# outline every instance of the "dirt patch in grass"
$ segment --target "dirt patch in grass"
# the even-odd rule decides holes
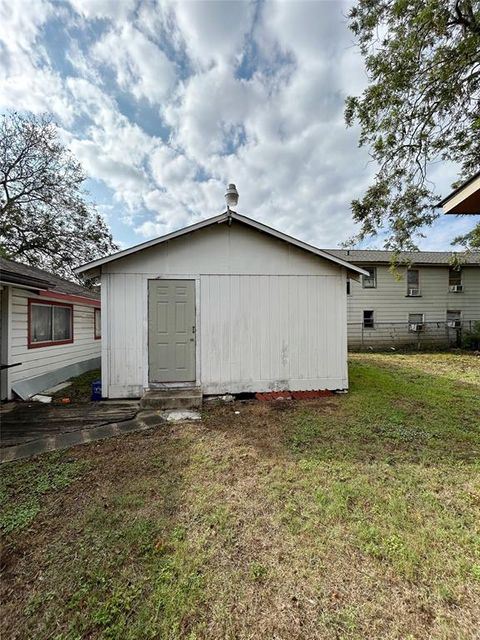
[[[110,440],[24,464],[22,474],[54,478],[59,465],[77,465],[79,475],[69,484],[48,487],[39,497],[39,511],[26,527],[5,534],[7,563],[2,580],[2,637],[48,639],[101,638],[242,639],[261,638],[336,639],[476,638],[480,616],[480,560],[478,554],[480,511],[478,407],[469,388],[448,379],[359,357],[351,368],[352,389],[349,395],[308,401],[247,402],[205,407],[202,424],[182,424]],[[5,471],[15,486],[18,466],[9,464]],[[451,403],[452,393],[461,395],[462,403]]]

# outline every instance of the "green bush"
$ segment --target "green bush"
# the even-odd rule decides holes
[[[480,350],[480,321],[478,321],[473,324],[473,328],[469,331],[465,331],[463,338],[462,343],[463,348],[471,350]]]

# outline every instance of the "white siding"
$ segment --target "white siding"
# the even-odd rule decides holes
[[[107,397],[136,397],[141,396],[148,379],[147,334],[147,274],[102,274],[102,393]]]
[[[346,355],[345,299],[342,289],[344,282],[342,276],[274,276],[210,275],[201,277],[201,358],[202,386],[205,393],[281,390],[340,389],[347,387]]]
[[[346,356],[346,271],[341,267],[239,224],[235,223],[230,227],[224,224],[197,232],[106,265],[102,273],[103,336],[102,365],[103,388],[108,397],[139,397],[148,386],[147,280],[158,277],[194,279],[196,284],[197,318],[197,381],[205,393],[256,391],[288,388],[293,389],[344,388],[348,386]]]
[[[56,301],[45,296],[40,296],[23,289],[11,288],[10,340],[10,363],[23,363],[9,370],[9,385],[41,375],[72,364],[99,357],[101,348],[101,340],[94,340],[94,307],[89,305],[73,304],[74,342],[69,344],[40,347],[28,349],[28,298],[37,298],[41,301]]]
[[[325,259],[318,257],[292,245],[234,221],[230,227],[225,223],[205,228],[107,264],[103,268],[103,273],[135,274],[140,273],[163,274],[234,274],[309,275],[337,275],[342,267]]]
[[[449,266],[414,266],[419,272],[420,297],[407,297],[406,271],[403,267],[398,270],[402,279],[397,279],[391,274],[387,265],[376,265],[377,273],[377,288],[363,288],[361,282],[351,282],[351,295],[347,296],[348,339],[349,346],[356,347],[361,344],[363,310],[374,310],[375,323],[407,323],[409,313],[423,313],[425,323],[440,323],[443,331],[447,310],[461,310],[462,320],[466,322],[480,319],[480,267],[466,265],[462,270],[463,293],[449,293],[448,279]],[[366,329],[364,333],[369,345],[375,345],[376,339],[375,330]],[[378,331],[378,338],[384,340],[385,334]],[[404,341],[411,341],[411,336],[404,334]],[[403,327],[400,332],[406,332]]]

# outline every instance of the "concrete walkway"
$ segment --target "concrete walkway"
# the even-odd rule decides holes
[[[75,431],[65,432],[41,438],[24,443],[0,449],[0,463],[9,462],[34,456],[51,451],[64,449],[114,436],[150,429],[172,421],[172,414],[178,413],[173,411],[167,412],[161,412],[144,410],[138,413],[134,419],[117,422]],[[181,420],[200,420],[200,415],[193,412],[182,412]],[[193,415],[185,415],[189,413]]]

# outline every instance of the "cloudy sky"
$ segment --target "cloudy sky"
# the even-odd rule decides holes
[[[366,82],[362,61],[347,26],[348,4],[341,1],[250,1],[64,0],[0,0],[0,108],[54,113],[62,136],[89,175],[88,189],[122,248],[222,212],[226,183],[235,182],[240,193],[239,211],[320,247],[333,247],[348,239],[355,230],[349,208],[350,201],[364,192],[374,172],[366,151],[357,148],[357,130],[344,128],[343,113],[344,96],[361,92]],[[448,249],[451,237],[472,227],[470,219],[441,218],[419,245],[424,249]],[[451,168],[439,165],[432,174],[440,193],[446,194],[455,176]],[[382,247],[379,237],[363,246]]]

